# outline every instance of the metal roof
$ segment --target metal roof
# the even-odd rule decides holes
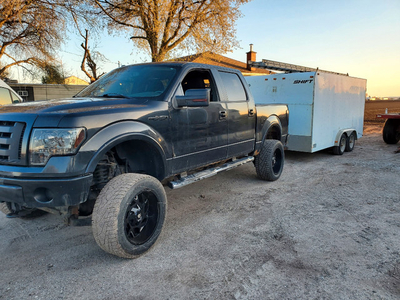
[[[278,71],[282,71],[287,73],[300,72],[314,72],[319,71],[341,75],[348,76],[348,74],[346,74],[335,72],[323,70],[321,70],[317,68],[311,68],[297,65],[280,62],[269,60],[263,59],[262,62],[249,62],[249,64],[253,67],[257,68],[261,68]]]

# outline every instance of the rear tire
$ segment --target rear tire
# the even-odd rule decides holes
[[[384,125],[383,132],[383,140],[388,144],[397,144],[400,139],[400,119],[387,119]]]
[[[281,142],[277,140],[265,140],[262,145],[260,152],[255,158],[255,165],[257,176],[261,179],[269,181],[274,181],[278,179],[281,175],[283,169],[285,156],[283,146]]]
[[[346,142],[346,146],[345,150],[346,152],[350,152],[353,151],[353,150],[355,146],[356,137],[356,133],[354,131],[347,137]]]
[[[165,220],[167,203],[167,198],[163,187],[159,181],[153,177],[146,175],[129,173],[120,175],[110,180],[100,193],[97,199],[93,211],[92,220],[92,227],[95,240],[100,247],[107,252],[120,257],[127,258],[136,258],[147,251],[154,245],[160,234]]]
[[[341,155],[345,152],[346,146],[347,141],[346,134],[343,133],[340,138],[338,146],[334,146],[333,149],[333,153],[336,155]]]

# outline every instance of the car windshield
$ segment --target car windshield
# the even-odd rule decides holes
[[[174,78],[177,73],[177,66],[155,65],[147,64],[149,65],[138,65],[123,67],[114,70],[105,75],[76,95],[75,97],[96,97],[119,98],[128,98],[157,97],[163,94],[169,87]]]

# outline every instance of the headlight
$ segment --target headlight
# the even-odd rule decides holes
[[[31,136],[30,143],[30,161],[31,165],[45,165],[51,156],[70,155],[75,154],[79,146],[81,145],[85,138],[85,128],[63,128],[61,129],[34,129]]]

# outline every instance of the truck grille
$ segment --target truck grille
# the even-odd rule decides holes
[[[0,121],[0,164],[16,164],[20,163],[21,158],[22,146],[23,135],[26,127],[26,123],[22,122]]]

